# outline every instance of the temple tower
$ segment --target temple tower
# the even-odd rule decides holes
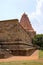
[[[24,13],[21,18],[20,23],[22,27],[23,27],[30,36],[32,39],[36,34],[36,32],[34,30],[28,17],[27,14]]]

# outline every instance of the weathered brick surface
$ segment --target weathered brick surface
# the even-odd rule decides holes
[[[23,54],[24,56],[26,52],[26,55],[31,55],[29,53],[29,49],[31,54],[32,48],[34,51],[33,45],[31,41],[34,36],[36,33],[33,29],[29,20],[27,16],[27,15],[24,14],[21,19],[20,24],[19,21],[16,19],[9,20],[1,21],[0,22],[0,56],[1,54],[5,57],[7,57],[12,54],[16,55],[17,52],[17,55],[19,54],[22,55]],[[30,51],[30,49],[31,49],[31,50]],[[16,51],[16,52],[15,52],[15,51]]]
[[[28,34],[26,32],[21,26],[17,20],[11,20],[7,21],[1,21],[0,24],[0,42],[1,40],[4,41],[10,42],[11,41],[12,42],[18,40],[20,40],[28,43],[29,41],[31,44],[30,38]]]
[[[12,20],[0,21],[0,49],[5,50],[4,52],[2,50],[3,53],[2,54],[4,53],[4,56],[7,52],[7,55],[11,54],[9,53],[12,49],[14,51],[14,50],[18,51],[16,50],[20,51],[18,50],[24,50],[28,49],[32,46],[31,39],[27,33],[20,24],[17,19],[16,20]],[[6,55],[5,57],[7,57]],[[1,51],[0,50],[0,52],[1,52]],[[9,52],[8,53],[8,51],[9,51]],[[14,52],[14,53],[15,53],[16,52]]]
[[[36,34],[36,33],[33,28],[29,19],[27,15],[24,13],[21,18],[20,23],[24,29],[25,29],[32,39]]]

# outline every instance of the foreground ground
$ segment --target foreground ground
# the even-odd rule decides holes
[[[0,65],[43,65],[43,50],[39,50],[41,51],[37,50],[30,56],[25,56],[27,57],[23,56],[25,57],[21,56],[23,57],[19,56],[20,57],[16,56],[6,59],[0,59]]]
[[[5,62],[16,61],[27,60],[38,60],[39,56],[39,50],[37,50],[30,56],[13,56],[9,58],[5,59],[0,59],[0,62]]]

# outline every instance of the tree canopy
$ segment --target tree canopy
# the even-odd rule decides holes
[[[34,45],[38,45],[39,47],[43,47],[43,34],[38,34],[33,38],[32,42]]]

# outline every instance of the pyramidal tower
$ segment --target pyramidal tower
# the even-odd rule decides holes
[[[24,13],[21,18],[20,23],[22,27],[23,27],[30,36],[32,39],[36,34],[36,32],[34,30],[28,17],[27,14]]]

